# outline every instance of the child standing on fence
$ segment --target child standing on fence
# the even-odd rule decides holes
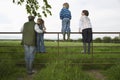
[[[88,10],[83,10],[81,14],[82,15],[80,19],[80,22],[79,33],[82,29],[82,33],[83,43],[84,53],[88,52],[89,55],[90,51],[90,44],[92,41],[92,26],[90,20],[88,16],[89,16],[89,14]],[[88,51],[87,49],[88,47]],[[88,46],[87,47],[87,45],[88,45]],[[87,50],[87,51],[86,52],[86,50]]]
[[[71,17],[71,13],[69,9],[69,4],[67,3],[65,3],[64,2],[63,7],[60,12],[60,18],[62,21],[62,30],[61,30],[63,34],[63,40],[65,40],[65,35],[67,32],[67,38],[69,41],[70,37],[70,30],[71,32],[70,27],[70,23]]]
[[[37,52],[41,53],[45,53],[46,52],[44,44],[44,33],[46,29],[45,25],[44,24],[44,20],[40,18],[37,19],[37,24],[35,26],[35,30],[37,34],[36,33],[37,39],[37,47],[36,48]]]

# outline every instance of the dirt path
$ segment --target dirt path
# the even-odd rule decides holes
[[[106,80],[106,77],[102,74],[101,73],[99,70],[89,70],[84,72],[88,73],[90,76],[91,76],[95,78],[97,80]],[[19,78],[16,80],[33,80],[33,77],[35,74],[31,75],[28,75],[24,78]]]
[[[25,76],[21,77],[20,77],[16,80],[33,80],[33,78],[37,72],[36,70],[35,73],[31,75],[26,74]]]
[[[23,77],[16,79],[19,80],[33,80],[33,76],[35,75],[28,75],[26,76],[22,78]]]
[[[105,76],[102,74],[101,73],[99,70],[88,70],[90,71],[86,71],[89,75],[93,77],[97,80],[106,80]]]

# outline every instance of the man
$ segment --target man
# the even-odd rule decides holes
[[[28,19],[29,21],[25,23],[24,23],[22,31],[22,43],[24,47],[25,55],[25,59],[27,71],[28,74],[33,74],[34,73],[32,69],[32,67],[34,59],[35,50],[36,38],[34,27],[35,25],[34,18],[36,17],[32,16],[29,16]]]

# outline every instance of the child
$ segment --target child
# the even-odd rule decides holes
[[[44,44],[44,33],[46,29],[45,25],[44,27],[44,23],[43,19],[39,18],[37,20],[37,24],[35,26],[35,31],[37,32],[36,36],[37,34],[37,52],[41,53],[45,53],[46,52]]]
[[[86,48],[87,50],[86,45],[88,44],[88,51],[87,49],[89,55],[90,51],[90,44],[92,41],[92,27],[89,17],[88,19],[89,14],[88,10],[83,10],[81,15],[82,15],[80,19],[80,24],[79,33],[81,29],[82,30],[82,34],[83,42],[84,53],[86,53]]]
[[[60,18],[62,21],[62,30],[61,30],[63,34],[63,40],[65,40],[65,35],[67,32],[67,38],[69,41],[70,37],[70,30],[71,32],[70,28],[70,24],[71,16],[71,12],[69,10],[69,4],[68,3],[64,3],[63,6],[63,7],[60,12]]]

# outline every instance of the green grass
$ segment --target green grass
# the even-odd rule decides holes
[[[45,44],[47,52],[46,54],[42,54],[38,53],[35,55],[34,67],[38,70],[37,74],[34,75],[34,80],[40,80],[38,79],[47,80],[81,80],[79,79],[86,80],[95,80],[94,78],[87,74],[84,70],[95,69],[103,70],[103,71],[106,77],[107,75],[108,80],[110,80],[111,77],[109,76],[113,75],[111,80],[119,80],[116,78],[115,77],[119,75],[119,71],[114,74],[115,73],[114,70],[119,69],[118,65],[120,60],[120,54],[116,54],[113,52],[120,52],[120,44],[118,43],[93,43],[94,46],[98,46],[93,48],[94,53],[93,55],[83,54],[80,52],[83,50],[82,47],[82,43],[80,42],[60,42],[59,45],[60,46],[58,55],[58,43],[54,41],[53,42],[45,41]],[[25,64],[24,59],[24,52],[23,48],[20,44],[20,41],[0,41],[0,80],[8,80],[9,77],[9,80],[17,80],[17,78],[26,76],[25,65],[20,65],[17,64],[19,63],[23,63]],[[102,65],[106,63],[109,63],[109,65]],[[98,54],[96,54],[96,52],[101,52]],[[66,47],[66,46],[70,46],[71,47]],[[110,73],[111,75],[107,74]],[[82,64],[85,63],[87,64]],[[15,47],[12,47],[13,46]],[[76,46],[78,47],[75,47]],[[101,47],[98,47],[99,46]],[[109,46],[111,47],[108,47]],[[115,64],[117,65],[114,65]]]
[[[45,80],[82,80],[80,79],[85,80],[94,80],[94,79],[84,72],[82,70],[80,66],[76,65],[69,65],[72,63],[69,61],[62,60],[60,61],[55,61],[54,63],[48,64],[46,68],[42,69],[39,73],[38,71],[38,74],[34,76],[34,80],[40,80],[38,79]],[[67,61],[67,65],[66,63]]]
[[[115,65],[110,68],[106,70],[104,74],[107,76],[107,80],[120,80],[120,64],[116,65]]]

